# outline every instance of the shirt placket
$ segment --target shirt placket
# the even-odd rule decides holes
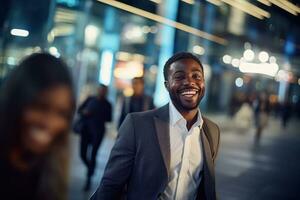
[[[175,199],[179,199],[178,200],[186,198],[183,196],[185,189],[186,191],[186,175],[188,171],[189,165],[190,146],[190,132],[187,131],[186,127],[181,127],[183,132],[184,132],[183,137],[183,152],[181,161],[181,165],[179,173],[177,186]]]

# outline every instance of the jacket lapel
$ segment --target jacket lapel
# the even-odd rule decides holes
[[[205,133],[202,128],[201,133],[201,137],[203,148],[203,153],[204,159],[203,170],[204,188],[206,199],[213,200],[216,198],[213,196],[214,192],[214,174],[212,156],[210,147],[209,142]]]
[[[169,125],[169,104],[166,105],[162,107],[163,108],[158,109],[157,113],[154,118],[156,133],[158,140],[161,152],[164,161],[165,167],[169,178],[170,170],[170,144]]]

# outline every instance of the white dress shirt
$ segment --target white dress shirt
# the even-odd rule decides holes
[[[160,199],[163,200],[195,200],[197,196],[197,190],[199,185],[201,181],[201,171],[203,167],[202,145],[201,141],[200,132],[203,122],[199,108],[198,110],[197,121],[193,125],[189,131],[188,131],[186,126],[187,122],[170,101],[169,106],[170,126],[169,124],[170,142],[170,174],[167,187],[166,188]]]

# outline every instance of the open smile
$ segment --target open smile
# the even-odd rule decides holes
[[[189,89],[184,89],[179,91],[179,94],[184,97],[188,98],[192,98],[193,97],[199,93],[199,89],[191,88],[187,88]]]
[[[29,131],[29,136],[31,139],[32,140],[36,143],[40,144],[41,145],[46,145],[50,143],[52,139],[52,137],[50,133],[49,132],[42,129],[36,127],[32,127]]]

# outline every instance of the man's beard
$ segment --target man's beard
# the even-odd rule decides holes
[[[201,92],[197,94],[197,99],[195,104],[187,105],[185,105],[180,98],[180,94],[179,96],[178,93],[170,93],[170,97],[172,101],[172,102],[176,108],[180,111],[190,111],[198,108],[199,105],[203,97],[204,96],[202,91],[199,91]]]

